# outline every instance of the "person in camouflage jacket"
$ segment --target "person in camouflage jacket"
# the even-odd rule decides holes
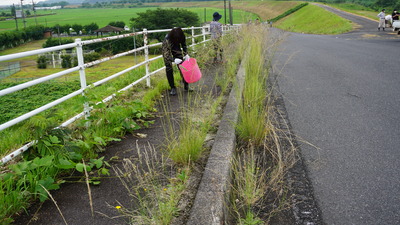
[[[186,38],[184,33],[181,28],[173,28],[166,36],[162,44],[162,53],[164,61],[166,68],[166,74],[170,88],[171,88],[170,93],[172,95],[176,95],[176,89],[174,81],[172,64],[173,62],[178,65],[189,58],[187,51]],[[185,90],[188,91],[190,90],[187,82],[183,78],[183,76],[178,66],[178,69],[181,75]]]

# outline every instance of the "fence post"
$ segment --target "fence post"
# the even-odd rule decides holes
[[[148,34],[147,29],[143,29],[144,40],[144,44],[145,50],[144,48],[145,55],[145,59],[146,63],[145,68],[146,72],[146,76],[150,75],[149,74],[149,61],[148,63],[149,57],[148,40]],[[147,77],[146,82],[147,86],[150,87],[151,85],[150,81],[150,77]]]
[[[80,77],[81,89],[85,90],[87,86],[85,71],[84,64],[84,59],[82,46],[81,39],[79,38],[77,39],[75,39],[75,43],[77,43],[76,52],[77,56],[78,66],[80,67],[79,71]],[[90,109],[89,104],[86,100],[84,104],[84,109],[85,119],[87,119],[90,115]],[[84,96],[85,95],[85,91],[81,94]],[[90,125],[87,122],[86,126]]]
[[[206,35],[205,26],[202,27],[203,43],[205,44],[203,44],[205,47]]]
[[[54,52],[51,53],[52,58],[52,62],[53,68],[56,68],[55,61]]]
[[[195,34],[194,30],[194,26],[191,27],[192,41],[192,46],[196,45],[195,44],[195,40],[194,36]]]

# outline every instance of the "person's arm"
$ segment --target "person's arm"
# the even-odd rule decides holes
[[[222,25],[223,24],[219,23],[217,28],[219,36],[222,36]]]
[[[174,60],[173,55],[172,57],[171,45],[168,40],[169,39],[165,39],[162,44],[162,54],[165,62],[173,62]]]
[[[188,54],[187,50],[186,39],[185,37],[183,41],[181,44],[183,50],[183,54],[184,56]]]

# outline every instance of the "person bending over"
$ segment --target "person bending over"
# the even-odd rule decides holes
[[[162,51],[165,67],[166,65],[166,74],[167,78],[170,88],[170,95],[176,95],[176,89],[174,81],[173,70],[172,63],[174,62],[177,66],[185,60],[189,59],[187,52],[186,38],[184,33],[181,28],[174,28],[166,35],[162,45]],[[188,83],[184,79],[179,67],[178,67],[184,86],[185,91],[190,91]]]

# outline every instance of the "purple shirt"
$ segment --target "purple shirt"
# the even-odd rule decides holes
[[[222,24],[216,21],[213,21],[210,23],[210,27],[211,39],[218,39],[222,34]]]

